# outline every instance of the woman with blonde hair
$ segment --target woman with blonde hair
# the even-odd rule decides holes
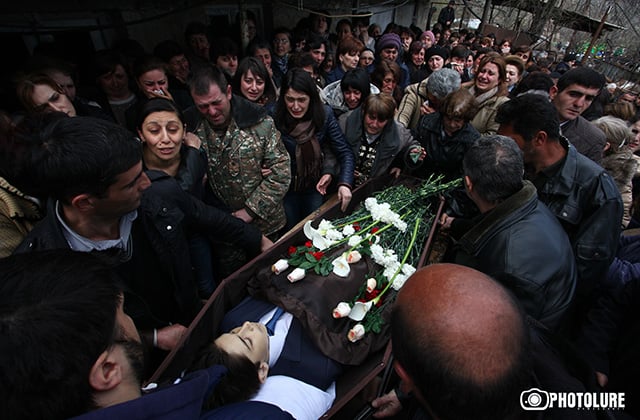
[[[478,71],[472,84],[468,89],[474,96],[479,105],[478,111],[474,118],[471,120],[471,124],[483,135],[495,134],[499,128],[499,124],[495,120],[495,116],[500,105],[509,100],[506,80],[506,63],[504,58],[497,52],[490,52],[483,57],[478,67]]]
[[[615,181],[623,200],[623,210],[622,227],[625,228],[631,219],[632,189],[632,180],[638,168],[638,164],[634,158],[632,152],[628,146],[633,136],[630,129],[624,120],[611,116],[604,116],[591,122],[605,133],[606,140],[602,165]]]

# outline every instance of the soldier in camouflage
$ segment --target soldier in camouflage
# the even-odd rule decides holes
[[[230,86],[222,73],[214,66],[208,66],[195,71],[188,84],[196,107],[186,111],[187,128],[196,134],[202,141],[202,146],[208,155],[208,182],[215,195],[233,212],[232,214],[248,223],[255,223],[265,235],[273,237],[285,224],[283,197],[288,190],[291,178],[289,155],[280,139],[280,134],[265,109],[233,94]]]

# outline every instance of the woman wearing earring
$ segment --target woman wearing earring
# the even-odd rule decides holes
[[[229,242],[243,249],[251,256],[273,244],[255,227],[242,221],[219,209],[206,205],[199,200],[202,196],[203,180],[206,170],[206,157],[200,149],[200,139],[192,133],[187,133],[181,112],[172,101],[162,98],[152,98],[141,107],[137,127],[137,132],[143,144],[143,161],[146,172],[152,182],[151,188],[166,201],[175,205],[184,213],[186,223],[194,229],[188,229],[191,259],[195,269],[200,296],[205,299],[214,291],[216,284],[214,276],[217,261],[212,261],[211,246],[207,235]],[[179,189],[171,179],[176,179]]]
[[[146,102],[140,110],[137,127],[138,134],[143,143],[143,160],[146,168],[152,170],[160,170],[175,178],[179,183],[183,190],[191,193],[200,198],[203,178],[206,172],[206,157],[200,150],[200,139],[192,133],[187,133],[181,112],[172,101],[162,98],[154,98]]]

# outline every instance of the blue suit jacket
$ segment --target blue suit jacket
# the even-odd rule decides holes
[[[277,361],[269,371],[269,375],[282,375],[294,378],[323,390],[328,388],[331,384],[343,370],[342,365],[322,354],[314,344],[304,330],[300,322],[294,317],[287,335],[282,352]],[[226,314],[221,326],[221,332],[227,332],[247,321],[258,322],[262,316],[274,309],[275,305],[268,302],[258,300],[248,296],[238,305]]]

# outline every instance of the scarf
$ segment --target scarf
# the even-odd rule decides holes
[[[293,185],[294,191],[302,191],[309,188],[315,184],[320,176],[322,161],[322,157],[320,145],[315,135],[315,129],[310,121],[305,121],[297,124],[290,134],[296,141],[295,158],[297,170]]]
[[[481,105],[486,101],[491,98],[495,95],[497,94],[499,86],[497,86],[488,91],[478,95],[478,91],[477,93],[474,85],[470,90],[471,93],[476,97],[476,101]]]

